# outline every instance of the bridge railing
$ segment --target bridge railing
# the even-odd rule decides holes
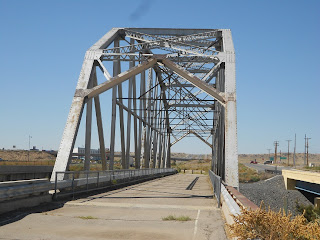
[[[105,188],[113,187],[117,185],[123,184],[132,183],[150,178],[158,177],[160,175],[167,175],[172,174],[176,172],[176,170],[171,168],[161,168],[157,169],[144,169],[120,170],[98,171],[73,171],[57,172],[55,173],[54,192],[54,197],[56,200],[58,196],[69,195],[73,196],[78,193],[93,191]],[[64,174],[64,180],[59,180],[58,174]]]
[[[214,171],[209,170],[209,175],[213,188],[215,197],[216,197],[218,204],[218,208],[220,208],[221,202],[221,185],[222,181],[220,176],[219,176],[212,172]]]

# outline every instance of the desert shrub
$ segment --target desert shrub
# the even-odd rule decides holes
[[[283,211],[275,212],[269,209],[268,211],[261,207],[254,211],[243,209],[241,215],[233,216],[235,223],[227,226],[230,232],[231,237],[237,237],[241,240],[254,239],[285,240],[294,239],[313,240],[320,239],[320,222],[316,221],[308,222],[306,218],[302,214],[292,218],[292,214],[286,215]]]
[[[305,217],[309,222],[312,221],[320,221],[320,207],[316,208],[312,205],[306,205],[302,204],[297,201],[296,202],[296,206],[295,206],[297,211]]]
[[[256,182],[260,180],[260,177],[258,176],[253,176],[249,179],[253,182]]]
[[[181,172],[181,168],[177,166],[174,167],[177,171],[178,172],[180,173]]]

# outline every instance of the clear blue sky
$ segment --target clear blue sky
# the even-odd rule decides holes
[[[216,1],[212,0],[182,1],[119,1],[61,1],[32,1],[0,0],[0,99],[0,148],[10,148],[14,145],[21,149],[28,149],[28,136],[32,135],[31,144],[44,149],[58,149],[69,109],[80,71],[85,51],[103,35],[113,27],[216,28],[231,28],[236,52],[238,112],[238,139],[239,153],[265,153],[267,148],[273,148],[273,140],[280,140],[280,150],[286,151],[287,147],[286,139],[293,139],[297,133],[297,152],[304,152],[304,133],[310,137],[310,153],[320,153],[320,66],[319,62],[320,50],[320,1],[281,1],[277,0],[259,1]],[[177,152],[211,153],[207,146],[195,140],[195,142],[183,141],[171,150]],[[80,133],[77,145],[83,145],[83,137]],[[109,127],[109,120],[106,120],[105,132]]]

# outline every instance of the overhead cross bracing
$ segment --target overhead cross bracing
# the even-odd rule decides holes
[[[110,159],[107,163],[105,151],[100,151],[103,169],[113,169],[115,152],[115,138],[118,133],[121,141],[121,165],[123,169],[129,168],[130,150],[134,149],[135,168],[157,168],[170,167],[170,159],[171,147],[184,138],[192,136],[198,138],[212,149],[212,170],[223,178],[228,185],[238,187],[236,105],[235,56],[230,29],[164,29],[142,28],[113,28],[87,51],[85,57],[57,157],[53,172],[66,171],[70,162],[82,114],[85,108],[85,170],[90,170],[90,156],[93,103],[94,100],[100,148],[105,149],[105,133],[110,139]],[[111,126],[103,126],[101,111],[104,104],[112,105]],[[100,103],[100,95],[108,91],[112,92],[112,102]],[[120,133],[116,132],[116,123],[119,123]],[[101,75],[103,79],[97,79]]]

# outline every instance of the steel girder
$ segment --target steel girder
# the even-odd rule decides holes
[[[55,172],[68,170],[83,111],[86,106],[85,169],[90,170],[91,131],[92,127],[92,109],[95,108],[103,169],[114,169],[116,126],[118,122],[120,128],[121,150],[121,167],[125,169],[129,168],[130,150],[134,150],[134,164],[136,168],[163,167],[170,167],[170,155],[172,146],[184,138],[192,136],[197,137],[212,149],[212,170],[223,178],[227,185],[238,187],[237,126],[236,116],[235,55],[230,29],[163,29],[141,28],[114,28],[93,45],[86,53],[85,57],[61,142],[51,180],[55,179]],[[110,131],[104,132],[99,95],[112,90],[112,111]],[[106,159],[104,135],[110,135],[110,160],[107,165]],[[103,81],[97,78],[98,68],[104,77]],[[59,180],[63,179],[63,174],[58,174]],[[133,128],[133,137],[131,137],[131,128]]]

